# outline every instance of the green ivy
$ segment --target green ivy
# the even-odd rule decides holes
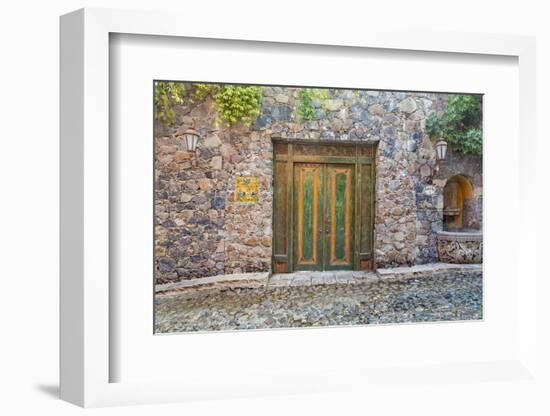
[[[218,84],[190,84],[160,81],[155,83],[155,118],[166,126],[174,124],[175,120],[174,106],[185,104],[191,105],[204,101],[207,97],[211,97],[218,113],[220,121],[230,125],[240,121],[249,124],[260,114],[261,104],[263,96],[261,87],[255,86],[222,85]]]
[[[314,105],[314,101],[319,101],[322,108],[324,108],[328,99],[329,94],[327,89],[323,89],[301,88],[298,92],[298,97],[297,114],[301,120],[311,120],[315,119],[316,112],[316,108]]]
[[[214,84],[193,84],[193,93],[191,97],[190,98],[190,103],[193,104],[191,103],[202,101],[215,90],[218,86]]]
[[[250,86],[222,85],[213,93],[213,98],[219,115],[220,121],[224,122],[229,125],[236,123],[237,121],[241,121],[246,124],[250,124],[254,119],[260,115],[261,104],[263,96],[261,87]]]
[[[482,155],[482,133],[481,129],[482,115],[481,97],[477,95],[471,95],[453,94],[449,96],[447,106],[443,114],[439,115],[432,113],[426,120],[426,131],[432,139],[444,138],[458,153],[467,154]]]
[[[232,85],[210,84],[192,84],[193,89],[188,101],[192,104],[196,102],[204,101],[207,97],[211,97],[218,113],[219,121],[228,125],[241,121],[246,124],[250,124],[260,113],[263,96],[262,88],[257,86],[244,86]]]
[[[183,98],[186,93],[185,87],[183,83],[176,82],[156,81],[155,84],[154,94],[155,114],[155,118],[163,124],[168,125],[174,124],[175,120],[175,115],[174,106],[179,105],[183,103]]]

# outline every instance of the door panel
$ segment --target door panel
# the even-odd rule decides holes
[[[288,241],[287,237],[288,233],[287,227],[288,221],[288,191],[287,187],[288,177],[288,164],[285,162],[275,162],[274,167],[274,174],[276,186],[274,187],[273,202],[274,211],[276,214],[273,218],[274,231],[273,236],[273,251],[274,255],[287,255]]]
[[[373,207],[373,178],[372,180],[373,173],[372,164],[362,164],[360,167],[360,192],[357,193],[357,198],[360,198],[360,210],[359,223],[357,229],[360,233],[360,247],[359,251],[362,256],[368,256],[372,249],[372,233]]]
[[[294,167],[294,187],[295,227],[294,260],[295,270],[320,270],[322,267],[322,246],[323,188],[322,164],[307,164],[297,163]]]
[[[353,255],[354,229],[353,225],[354,209],[354,194],[353,190],[354,182],[354,174],[355,167],[352,165],[333,165],[331,164],[326,166],[326,178],[327,182],[326,191],[326,236],[325,243],[326,247],[325,266],[326,270],[335,269],[351,269],[353,266]]]

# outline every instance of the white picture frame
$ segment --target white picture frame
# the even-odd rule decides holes
[[[536,291],[536,218],[531,208],[536,191],[531,180],[536,165],[535,96],[535,40],[529,37],[464,33],[437,33],[345,27],[329,35],[321,28],[304,33],[297,27],[280,32],[270,24],[252,28],[245,37],[234,32],[235,20],[219,21],[213,27],[177,14],[97,9],[83,9],[61,17],[61,340],[61,398],[82,407],[178,401],[216,397],[233,397],[269,394],[319,392],[343,389],[352,385],[360,391],[365,386],[372,390],[377,382],[393,384],[392,378],[404,376],[398,370],[385,368],[364,370],[344,368],[335,370],[326,382],[320,382],[317,374],[280,374],[239,384],[224,375],[207,391],[208,381],[193,379],[173,381],[111,382],[110,366],[117,358],[110,346],[110,309],[114,308],[109,277],[112,264],[109,251],[110,227],[110,197],[109,118],[109,36],[113,33],[280,43],[282,48],[287,44],[318,45],[463,54],[505,55],[517,58],[519,69],[519,135],[523,145],[518,146],[520,173],[518,241],[513,250],[523,269],[517,295],[518,344],[514,355],[505,360],[427,365],[419,362],[412,377],[428,383],[439,373],[448,380],[460,380],[480,386],[486,377],[520,383],[527,380],[537,384]],[[349,384],[338,381],[351,376],[355,382]]]

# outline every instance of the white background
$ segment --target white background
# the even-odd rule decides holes
[[[282,31],[288,25],[298,25],[307,30],[308,25],[324,25],[328,31],[337,30],[338,25],[369,25],[386,23],[447,30],[538,35],[539,134],[542,138],[550,106],[542,93],[549,93],[550,53],[550,33],[542,2],[484,2],[464,0],[449,3],[445,9],[442,1],[331,2],[324,6],[319,2],[280,1],[271,3],[220,2],[215,7],[205,0],[199,2],[163,1],[54,1],[49,2],[21,1],[3,5],[0,21],[2,49],[2,97],[0,101],[1,139],[0,165],[2,182],[1,248],[2,286],[2,337],[0,363],[2,377],[0,408],[3,414],[74,414],[83,410],[57,400],[58,332],[58,16],[79,7],[88,6],[152,9],[170,9],[183,11],[192,19],[204,19],[206,25],[212,14],[248,16],[253,27],[267,20],[279,22]],[[462,383],[450,386],[434,386],[430,396],[414,388],[396,398],[389,385],[387,393],[374,397],[364,394],[340,392],[313,396],[264,398],[216,402],[94,410],[101,414],[147,414],[154,412],[198,414],[374,413],[478,414],[485,411],[494,414],[543,414],[541,392],[501,383],[490,390],[477,391]],[[550,154],[547,142],[540,141],[539,189],[548,189],[547,180],[541,180],[544,154]],[[545,215],[540,215],[539,238],[548,227]],[[545,342],[545,354],[540,354],[541,365],[547,365],[549,347]],[[546,202],[541,195],[537,209],[542,213]],[[548,283],[538,288],[541,293],[548,293]],[[548,306],[540,304],[540,312],[548,314]],[[245,25],[237,25],[235,31],[246,32]]]

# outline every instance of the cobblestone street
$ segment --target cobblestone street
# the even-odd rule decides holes
[[[328,284],[312,284],[304,286],[282,285],[278,284],[252,288],[224,288],[213,292],[199,293],[193,296],[186,294],[172,294],[168,296],[158,296],[155,301],[155,333],[194,331],[253,329],[346,325],[354,325],[482,319],[482,273],[478,271],[458,272],[454,271],[427,275],[418,275],[413,278],[398,280],[369,280],[344,282]]]

